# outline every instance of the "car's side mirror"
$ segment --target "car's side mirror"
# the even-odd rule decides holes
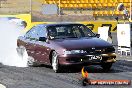
[[[99,38],[100,36],[100,34],[96,34],[96,37]]]
[[[45,37],[39,37],[39,41],[43,41],[46,42],[47,40],[47,38]]]

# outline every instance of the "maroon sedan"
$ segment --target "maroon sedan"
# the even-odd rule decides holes
[[[28,57],[27,65],[30,66],[32,66],[38,64],[38,63],[41,64],[51,65],[52,66],[54,71],[57,72],[61,69],[63,69],[62,66],[73,65],[87,65],[92,64],[97,65],[101,65],[104,70],[109,70],[114,62],[116,61],[115,58],[116,58],[115,51],[114,47],[112,45],[105,41],[99,38],[98,39],[99,35],[97,34],[95,34],[83,24],[78,24],[62,23],[60,24],[40,24],[35,26],[24,35],[19,37],[17,42],[18,48],[21,52],[18,52],[22,54],[20,55],[25,55],[25,51],[27,53]]]

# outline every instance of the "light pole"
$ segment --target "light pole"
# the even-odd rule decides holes
[[[29,4],[30,2],[30,13],[32,16],[32,0],[30,0]]]
[[[1,7],[1,0],[0,1],[0,9]]]
[[[130,0],[130,22],[132,19],[131,20],[132,17],[132,12],[131,14],[132,10],[132,1]]]
[[[60,9],[61,10],[60,4],[61,6],[61,0],[59,0],[59,17],[61,13]]]

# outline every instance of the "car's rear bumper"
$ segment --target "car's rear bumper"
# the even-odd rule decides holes
[[[59,56],[59,61],[60,65],[90,65],[88,64],[97,65],[103,63],[107,63],[108,62],[112,63],[116,62],[116,54],[115,53],[111,53],[107,54],[102,54],[98,56],[101,56],[101,58],[97,59],[92,59],[92,61],[89,55],[71,55],[63,56]]]

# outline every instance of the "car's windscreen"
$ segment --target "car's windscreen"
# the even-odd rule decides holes
[[[50,38],[50,39],[63,38],[77,38],[88,37],[92,37],[96,35],[88,28],[84,25],[80,25],[82,24],[78,25],[62,25],[50,26],[46,29],[48,29],[48,34]]]

